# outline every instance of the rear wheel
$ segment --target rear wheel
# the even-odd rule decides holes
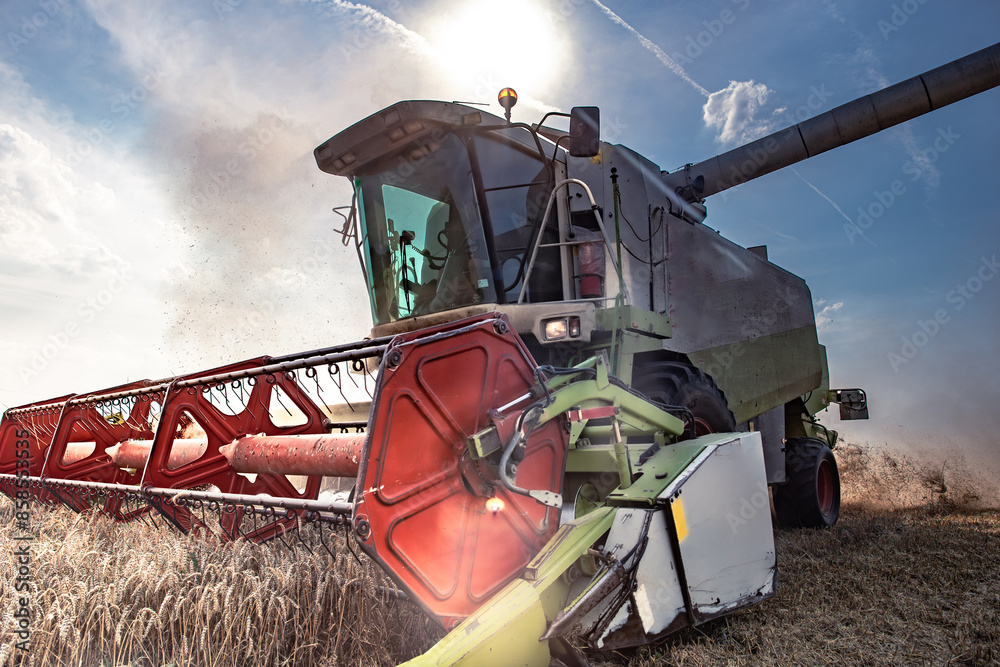
[[[672,362],[654,362],[637,369],[634,384],[635,388],[654,401],[671,406],[683,407],[690,411],[694,421],[694,429],[697,436],[718,432],[728,432],[735,431],[735,418],[729,408],[725,395],[718,387],[712,378],[697,368],[684,364]]]
[[[829,527],[835,524],[839,516],[840,500],[840,482],[835,455],[824,442],[813,438],[796,438],[786,441],[786,484],[774,486],[773,493],[775,511],[780,522],[787,527]]]

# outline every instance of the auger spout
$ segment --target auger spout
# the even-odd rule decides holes
[[[847,103],[824,113],[709,159],[663,176],[665,182],[690,202],[705,198],[745,182],[854,141],[1000,85],[1000,42],[929,71]],[[703,188],[687,187],[703,177]]]

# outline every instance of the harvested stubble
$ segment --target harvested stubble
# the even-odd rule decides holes
[[[32,653],[34,665],[333,665],[389,665],[415,655],[435,641],[441,633],[410,604],[376,592],[389,583],[372,565],[359,566],[340,542],[337,563],[325,553],[237,544],[219,545],[148,528],[34,509],[32,517],[41,534],[33,546]],[[928,466],[861,447],[839,447],[845,500],[839,524],[830,530],[776,530],[779,594],[753,608],[681,633],[655,646],[627,652],[594,656],[595,665],[787,665],[1000,664],[1000,511],[982,508],[983,489],[970,487],[954,465]],[[13,575],[10,560],[0,556],[3,642],[10,637]],[[4,548],[10,553],[11,503],[2,502],[0,512]],[[8,644],[0,656],[0,667],[21,664]]]
[[[596,664],[641,667],[656,665],[1000,665],[1000,512],[996,508],[996,484],[979,479],[959,461],[924,463],[911,457],[855,444],[837,447],[844,502],[838,524],[829,530],[775,530],[779,588],[776,596],[742,612],[675,635],[659,645],[616,655],[604,655]]]

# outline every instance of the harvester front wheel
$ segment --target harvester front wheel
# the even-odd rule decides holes
[[[835,524],[839,516],[840,500],[840,482],[835,456],[829,447],[820,440],[812,438],[796,438],[786,441],[786,483],[773,488],[774,507],[779,521],[787,527],[829,527]]]
[[[697,436],[720,432],[731,432],[736,430],[735,417],[728,407],[727,399],[712,378],[699,369],[685,364],[672,362],[656,362],[647,365],[636,373],[635,388],[652,400],[665,405],[687,408],[694,420],[694,429]]]

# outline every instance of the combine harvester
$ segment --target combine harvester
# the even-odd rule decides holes
[[[231,538],[291,540],[302,524],[343,532],[449,633],[414,665],[511,665],[586,664],[582,650],[637,646],[773,596],[776,572],[768,487],[780,522],[793,526],[830,526],[838,519],[839,481],[833,451],[837,436],[813,416],[834,401],[845,419],[868,417],[863,390],[830,390],[824,347],[818,344],[812,300],[804,281],[769,262],[765,247],[743,249],[703,225],[708,196],[1000,84],[999,44],[708,160],[669,174],[627,147],[600,142],[596,107],[574,108],[567,131],[509,121],[515,91],[500,92],[506,120],[461,104],[429,101],[399,102],[342,131],[314,151],[321,170],[351,179],[356,196],[342,233],[356,247],[370,296],[374,327],[366,341],[280,357],[262,357],[192,374],[67,396],[9,409],[0,424],[0,490],[20,504],[29,500]],[[350,495],[319,496],[329,478],[349,478]]]

